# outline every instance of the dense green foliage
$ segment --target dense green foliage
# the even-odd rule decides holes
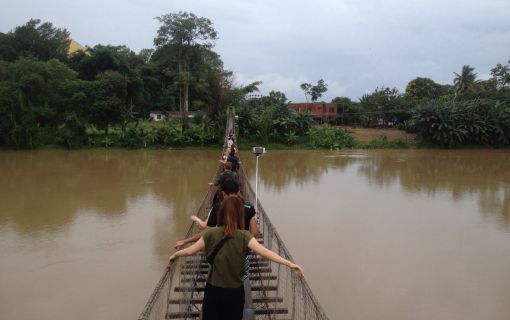
[[[310,131],[310,145],[314,148],[327,148],[332,149],[351,148],[355,146],[355,142],[352,136],[344,129],[334,127],[328,124],[317,127],[313,127]]]
[[[272,91],[268,96],[240,101],[240,106],[237,110],[240,131],[241,135],[249,139],[254,139],[256,136],[261,142],[266,144],[270,142],[291,145],[298,141],[298,137],[306,135],[310,130],[312,123],[312,118],[309,113],[301,112],[296,112],[289,108],[289,103],[283,93]]]
[[[360,104],[365,112],[361,117],[361,121],[364,126],[385,126],[392,125],[404,121],[408,118],[409,107],[406,102],[403,95],[399,93],[396,88],[391,89],[391,88],[386,87],[384,88],[376,88],[373,93],[363,95],[360,100]]]
[[[359,102],[354,102],[344,97],[336,97],[332,102],[338,103],[345,111],[340,120],[343,124],[360,125],[367,127],[383,127],[394,126],[412,133],[417,133],[423,142],[432,142],[446,148],[450,148],[462,145],[479,145],[493,147],[501,147],[509,144],[510,110],[510,62],[506,65],[499,64],[491,70],[491,78],[487,80],[479,80],[472,67],[465,65],[460,73],[454,73],[453,85],[441,85],[428,78],[415,78],[408,83],[405,94],[399,93],[397,89],[388,87],[376,88],[374,92],[363,95]],[[383,140],[361,146],[364,147],[391,147]]]
[[[284,93],[273,91],[266,96],[251,97],[261,83],[257,81],[243,86],[235,86],[232,72],[224,69],[222,60],[213,48],[218,35],[210,20],[187,12],[180,12],[159,16],[160,27],[154,39],[154,49],[143,49],[137,54],[125,46],[98,45],[69,54],[70,35],[67,30],[54,27],[51,23],[33,19],[6,33],[0,33],[0,148],[31,149],[46,146],[60,146],[72,149],[86,147],[119,147],[130,148],[199,146],[220,142],[227,108],[237,110],[240,138],[265,144],[304,145],[315,148],[338,148],[358,146],[347,132],[329,125],[316,126],[310,113],[293,112]],[[404,93],[389,87],[379,87],[356,102],[346,97],[336,97],[332,102],[338,104],[341,115],[334,124],[374,127],[397,127],[417,134],[426,142],[432,142],[447,148],[463,145],[506,146],[510,140],[510,61],[507,65],[497,64],[490,72],[490,80],[480,80],[472,67],[464,65],[460,73],[455,73],[451,84],[439,84],[428,78],[418,77],[409,82]],[[317,101],[327,89],[327,84],[321,78],[316,85],[305,83],[301,85],[307,100]],[[150,111],[180,111],[180,117],[159,123],[148,121]],[[381,138],[361,147],[406,147],[405,143]],[[198,111],[195,119],[188,119],[184,114],[189,111]]]
[[[154,144],[177,145],[210,143],[218,138],[216,123],[199,119],[202,127],[188,121],[168,126],[167,133],[177,135],[161,138],[162,129],[149,128],[152,124],[139,126],[138,122],[148,119],[151,110],[166,111],[183,111],[200,110],[208,115],[207,119],[218,119],[233,96],[228,93],[234,90],[231,72],[224,70],[219,55],[212,51],[213,43],[217,36],[210,20],[184,12],[160,16],[161,26],[154,40],[155,49],[145,49],[136,54],[125,46],[98,45],[69,55],[70,34],[67,30],[55,28],[51,23],[32,20],[5,34],[0,33],[0,147],[29,149],[49,145],[61,145],[71,149],[98,145],[107,146],[144,147]],[[97,131],[103,135],[101,144],[97,144]],[[115,136],[118,131],[123,138]]]
[[[488,146],[499,146],[508,145],[510,138],[510,108],[506,105],[498,101],[484,100],[473,100],[463,101],[448,100],[444,101],[433,101],[425,105],[414,110],[412,120],[417,132],[426,140],[438,143],[442,146],[449,148],[462,144],[478,144]]]
[[[206,117],[198,117],[184,124],[180,121],[172,120],[163,121],[156,124],[152,122],[143,121],[135,125],[130,125],[123,131],[118,128],[112,129],[108,136],[105,136],[102,131],[95,129],[89,129],[87,145],[91,147],[119,147],[132,149],[143,148],[202,146],[217,142],[222,136],[224,128],[216,126]]]

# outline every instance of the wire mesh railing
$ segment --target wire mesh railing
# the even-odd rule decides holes
[[[304,278],[299,278],[288,268],[250,254],[249,259],[251,264],[250,269],[251,296],[252,306],[256,319],[292,319],[296,320],[305,319],[328,319],[318,300],[314,295]],[[203,290],[207,278],[208,266],[203,257],[203,252],[193,256],[181,257],[167,267],[138,319],[142,320],[183,319],[196,319],[200,318]],[[257,215],[259,223],[260,233],[258,239],[263,245],[287,259],[293,261],[292,257],[259,201]],[[217,187],[210,186],[197,212],[197,216],[205,220],[213,202]],[[241,166],[239,174],[243,196],[245,200],[254,203],[255,199],[255,194]],[[234,147],[236,139],[235,121],[233,117],[228,117],[225,129],[225,138],[222,152],[226,151],[228,136],[233,137]],[[186,238],[198,233],[202,230],[197,223],[193,221],[186,234]],[[219,165],[216,174],[222,170]]]
[[[288,268],[273,262],[268,261],[270,266],[271,274],[265,274],[261,273],[253,277],[258,280],[252,282],[252,286],[261,287],[263,290],[251,292],[253,301],[262,301],[264,303],[254,304],[255,314],[263,315],[262,319],[328,319],[323,309],[304,278],[299,278]],[[264,246],[290,261],[294,261],[289,251],[268,216],[259,200],[258,205],[258,215],[261,240]],[[255,193],[250,184],[246,182],[244,194],[245,199],[249,201],[255,201]],[[241,168],[241,176],[245,177],[244,173]]]

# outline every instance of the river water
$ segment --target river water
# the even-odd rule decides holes
[[[401,150],[329,152],[317,151],[273,151],[260,158],[260,200],[296,261],[304,267],[307,280],[331,319],[474,319],[508,320],[510,316],[510,150]],[[202,151],[72,151],[0,152],[0,319],[136,319],[162,272],[173,243],[186,232],[190,216],[202,200],[217,164],[218,152]],[[243,166],[254,183],[254,156],[242,152]]]

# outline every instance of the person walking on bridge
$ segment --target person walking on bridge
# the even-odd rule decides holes
[[[231,162],[232,164],[232,171],[237,173],[237,170],[238,172],[240,166],[239,163],[239,158],[235,155],[236,151],[235,147],[232,146],[230,150],[230,152],[226,160],[220,160],[221,163]]]
[[[217,186],[222,184],[225,180],[230,179],[231,179],[239,183],[238,175],[237,173],[232,171],[232,167],[233,167],[232,163],[227,161],[223,165],[224,171],[214,177],[213,182],[208,183],[211,185]]]
[[[192,255],[204,248],[207,259],[211,265],[206,284],[204,293],[202,315],[202,320],[241,320],[243,316],[244,297],[245,297],[243,282],[244,262],[249,249],[267,259],[289,267],[300,277],[304,277],[304,271],[300,266],[282,257],[260,244],[248,231],[244,230],[244,204],[242,200],[236,197],[229,197],[222,202],[218,210],[218,226],[207,229],[202,237],[190,247],[176,252],[170,256],[169,263],[175,261],[178,257]]]
[[[259,231],[254,206],[248,203],[245,203],[240,194],[238,181],[231,179],[227,179],[222,182],[221,187],[223,195],[223,201],[228,198],[233,197],[239,198],[243,203],[243,215],[245,224],[243,228],[250,231],[253,236],[257,235]],[[203,221],[195,215],[190,216],[192,220],[199,224],[202,228],[213,227],[217,226],[217,214],[221,203],[216,203],[211,209],[207,219]],[[196,242],[201,237],[201,233],[200,233],[176,242],[175,248],[178,249],[182,246],[189,243]]]

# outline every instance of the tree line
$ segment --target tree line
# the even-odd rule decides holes
[[[274,90],[266,96],[251,96],[262,82],[256,82],[242,86],[236,85],[232,72],[224,68],[221,58],[213,49],[218,36],[211,20],[185,12],[165,14],[156,19],[161,23],[154,38],[154,48],[141,50],[137,53],[125,46],[97,45],[69,54],[70,33],[65,29],[34,19],[6,33],[0,33],[0,148],[29,149],[50,145],[60,145],[69,148],[112,146],[135,148],[162,146],[204,145],[218,142],[222,139],[223,125],[227,107],[235,107],[238,118],[241,137],[267,143],[306,144],[312,147],[338,148],[355,146],[355,142],[346,131],[329,125],[315,126],[310,113],[293,111],[284,93]],[[491,70],[491,79],[479,80],[473,68],[465,65],[460,73],[454,73],[453,84],[439,84],[428,78],[416,78],[409,82],[403,94],[396,89],[383,86],[355,101],[345,97],[337,97],[331,101],[342,107],[341,117],[336,124],[386,127],[391,126],[417,133],[423,140],[433,142],[445,147],[453,147],[464,144],[478,144],[490,146],[507,146],[510,138],[510,60],[506,65],[498,64]],[[327,89],[327,85],[322,78],[314,85],[305,82],[300,86],[307,100],[317,101]],[[147,122],[151,110],[181,111],[180,120],[169,120],[158,123]],[[187,121],[186,112],[200,110],[200,116]]]
[[[460,73],[454,72],[453,84],[439,84],[428,78],[418,77],[410,81],[407,85],[404,93],[400,93],[396,88],[384,87],[376,88],[372,93],[363,95],[357,103],[345,97],[337,97],[332,101],[342,105],[344,109],[344,115],[341,120],[345,124],[358,124],[366,127],[387,126],[394,126],[412,133],[417,133],[423,140],[435,143],[443,147],[449,148],[461,145],[479,145],[495,147],[508,145],[510,140],[510,60],[506,65],[498,64],[490,70],[491,77],[487,80],[478,79],[474,69],[468,65],[464,65]]]
[[[211,120],[218,119],[226,106],[230,104],[233,82],[232,72],[225,70],[219,55],[212,50],[217,36],[210,20],[198,17],[190,13],[180,12],[159,17],[160,26],[154,39],[154,49],[144,49],[137,53],[125,46],[97,45],[69,54],[70,34],[66,29],[54,27],[51,23],[34,19],[6,33],[0,33],[0,147],[30,149],[48,145],[62,145],[72,148],[101,144],[99,140],[105,145],[138,146],[140,141],[133,143],[132,136],[141,135],[144,141],[158,141],[166,145],[181,145],[190,142],[202,143],[216,139],[221,131]],[[151,110],[179,110],[185,113],[191,110],[202,110],[205,116],[189,121],[166,121],[162,127],[143,126]],[[171,139],[161,132],[172,132]],[[100,132],[103,136],[96,139]]]

